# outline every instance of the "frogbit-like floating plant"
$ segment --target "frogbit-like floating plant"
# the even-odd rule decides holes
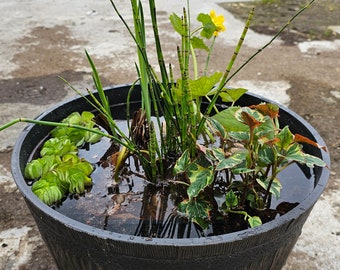
[[[279,125],[279,107],[271,103],[262,103],[247,107],[236,106],[235,102],[247,91],[241,88],[233,89],[226,86],[230,80],[234,76],[259,53],[278,37],[291,21],[312,4],[312,1],[295,14],[270,41],[231,74],[231,71],[251,22],[254,10],[251,10],[242,34],[233,54],[227,64],[224,72],[208,73],[208,66],[215,41],[221,33],[225,31],[224,17],[212,11],[208,14],[200,13],[197,17],[198,27],[192,30],[189,0],[181,15],[171,14],[170,21],[174,30],[181,37],[181,42],[176,48],[178,59],[179,78],[174,77],[173,64],[166,65],[158,30],[155,0],[148,0],[156,50],[151,52],[146,39],[146,26],[142,1],[131,0],[134,27],[130,28],[114,0],[110,0],[112,6],[136,44],[138,59],[136,66],[138,79],[131,87],[131,92],[135,90],[136,82],[140,85],[142,95],[141,108],[131,117],[133,121],[128,122],[129,132],[124,133],[112,116],[111,109],[94,63],[86,51],[86,55],[93,71],[93,80],[98,93],[98,99],[91,91],[86,98],[97,111],[96,117],[88,112],[73,114],[60,123],[38,121],[21,118],[4,125],[1,130],[20,121],[57,126],[51,133],[51,138],[46,141],[41,150],[41,157],[30,162],[25,169],[25,176],[34,181],[32,189],[35,194],[48,205],[57,203],[68,194],[80,194],[85,191],[85,187],[92,184],[90,177],[92,170],[91,164],[77,157],[77,148],[85,143],[95,143],[102,136],[108,137],[119,148],[114,154],[114,168],[113,183],[118,194],[123,173],[121,169],[131,156],[138,161],[149,183],[165,185],[172,184],[185,191],[182,199],[176,206],[176,212],[197,224],[203,229],[207,228],[213,219],[227,220],[231,215],[241,215],[251,228],[263,224],[257,213],[270,207],[271,197],[279,198],[282,186],[278,174],[293,162],[309,166],[327,166],[321,159],[303,152],[301,142],[323,148],[307,138],[291,132],[287,126],[283,127]],[[196,54],[198,50],[207,52],[203,70],[199,72]],[[157,55],[159,71],[150,63],[150,56],[153,52]],[[101,128],[96,127],[99,117],[104,124]],[[72,85],[65,81],[73,90],[80,94]],[[126,109],[129,115],[129,98]]]

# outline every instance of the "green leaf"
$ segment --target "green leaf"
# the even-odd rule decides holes
[[[26,178],[31,179],[35,179],[40,178],[43,172],[43,163],[38,159],[36,160],[34,160],[26,165],[24,174]]]
[[[235,113],[241,108],[236,106],[234,107],[230,107],[212,116],[212,118],[216,120],[224,127],[226,131],[231,132],[229,131],[242,132],[249,132],[249,127],[237,119],[236,120]]]
[[[56,175],[52,173],[47,173],[44,177],[37,181],[32,185],[32,192],[41,200],[47,205],[51,205],[56,202],[62,199],[64,195],[64,191],[62,185],[58,184],[58,180]]]
[[[214,133],[217,133],[217,137],[218,136],[225,139],[226,137],[227,139],[227,134],[223,126],[216,120],[210,117],[205,118],[207,119],[207,120],[215,130]]]
[[[214,32],[215,32],[216,28],[216,27],[212,20],[211,19],[210,15],[206,14],[200,13],[197,18],[198,21],[202,23],[202,25],[203,29],[202,29],[200,34],[201,36],[206,38],[209,39],[212,37]]]
[[[93,170],[92,164],[84,159],[80,159],[77,155],[78,150],[76,144],[81,144],[85,141],[94,141],[99,140],[101,136],[95,135],[91,132],[68,127],[57,127],[52,131],[51,135],[61,137],[51,138],[45,142],[40,152],[42,157],[34,160],[26,165],[25,170],[25,177],[31,179],[38,179],[32,186],[32,191],[45,203],[50,205],[62,199],[68,192],[73,193],[83,193],[86,186],[92,185],[92,181],[89,176]],[[94,116],[91,112],[84,111],[81,115],[77,112],[71,114],[62,121],[64,123],[83,126],[89,128],[93,128],[95,124],[93,120]]]
[[[51,136],[57,138],[61,138],[65,137],[69,138],[71,142],[78,146],[82,145],[85,142],[95,143],[95,142],[99,141],[102,136],[92,132],[75,128],[67,127],[57,127],[51,131]],[[93,120],[94,116],[91,112],[85,111],[81,114],[74,112],[67,117],[61,122],[73,125],[77,125],[82,126],[96,130],[100,130],[98,128],[94,128],[95,124]]]
[[[177,160],[175,165],[174,168],[174,173],[177,174],[185,172],[187,170],[190,160],[189,149],[185,150],[178,160]]]
[[[324,167],[327,165],[324,161],[317,157],[307,154],[302,151],[302,145],[298,144],[299,143],[295,143],[290,145],[289,145],[286,153],[282,154],[287,161],[289,162],[293,161],[297,162],[301,164],[305,164],[309,167],[313,168],[316,164],[316,166]]]
[[[228,208],[230,209],[237,206],[238,204],[238,199],[234,192],[231,189],[226,195],[226,199],[225,203],[227,207]]]
[[[270,141],[274,139],[275,135],[276,135],[277,129],[274,123],[270,117],[266,116],[262,119],[262,120],[261,124],[255,129],[255,134],[258,138],[258,143],[262,145],[265,143]]]
[[[65,184],[68,188],[68,192],[73,193],[79,194],[84,192],[86,186],[92,185],[92,180],[87,176],[91,174],[93,170],[92,165],[88,162],[86,160],[80,159],[76,156],[71,154],[65,157],[63,161],[54,171],[57,176],[59,180]]]
[[[83,111],[81,115],[81,121],[87,125],[85,126],[92,127],[93,127],[95,123],[92,121],[95,116],[94,115],[94,114],[88,111]]]
[[[207,95],[211,90],[220,80],[222,76],[222,72],[216,72],[210,76],[202,76],[195,80],[189,80],[189,88],[191,92],[193,98],[196,99]]]
[[[252,193],[248,193],[246,199],[247,197],[247,201],[249,201],[251,207],[254,208],[258,208],[257,200],[254,194]]]
[[[232,131],[228,133],[229,136],[234,139],[238,141],[244,142],[248,142],[250,139],[250,135],[249,130],[246,132],[236,132]]]
[[[67,137],[64,137],[60,138],[51,138],[44,143],[43,147],[40,152],[40,153],[42,157],[46,155],[53,155],[62,156],[69,153],[77,153],[77,148]]]
[[[26,178],[31,179],[38,179],[49,171],[53,170],[54,167],[58,165],[59,162],[60,164],[60,159],[55,156],[44,156],[44,157],[37,159],[33,160],[26,165],[24,174]]]
[[[273,150],[273,148],[267,145],[262,146],[264,147],[259,148],[258,155],[259,162],[266,165],[274,164],[275,160],[275,156]]]
[[[208,51],[209,51],[209,47],[204,43],[203,39],[197,38],[199,37],[194,37],[192,38],[191,39],[191,45],[192,45],[194,49],[202,49]]]
[[[77,155],[69,153],[63,156],[62,160],[55,158],[58,162],[51,167],[47,166],[48,168],[47,172],[43,174],[40,179],[33,184],[32,191],[46,204],[50,205],[60,200],[67,192],[80,194],[84,192],[86,186],[92,185],[92,181],[89,176],[93,170],[93,168],[91,164],[85,160],[79,158]],[[52,159],[54,156],[45,156],[37,161],[42,161]],[[28,166],[27,170],[29,173],[30,169]]]
[[[80,159],[78,163],[74,164],[74,166],[72,166],[80,170],[86,175],[90,175],[92,173],[93,169],[93,168],[92,164],[84,159]]]
[[[208,227],[208,223],[207,220],[209,216],[209,212],[211,211],[211,207],[209,203],[206,201],[198,199],[193,199],[195,200],[186,200],[181,202],[178,206],[178,211],[184,214],[191,220],[195,222],[199,225],[200,225],[202,229],[206,229]]]
[[[49,187],[40,188],[35,190],[34,193],[38,198],[46,204],[49,205],[51,205],[56,202],[61,200],[63,198],[63,194],[57,186],[47,186]],[[42,183],[44,182],[40,182],[38,183]]]
[[[278,178],[274,178],[274,179],[270,187],[270,188],[269,192],[274,195],[277,200],[280,196],[281,191],[282,187],[282,186]],[[256,180],[258,184],[266,190],[268,190],[269,182],[270,184],[270,179],[263,179],[257,178]]]
[[[294,137],[290,130],[289,130],[288,126],[285,126],[280,132],[277,136],[280,140],[277,144],[279,148],[279,149],[284,150],[282,149],[287,149],[294,141]]]
[[[198,224],[203,230],[208,229],[209,225],[209,221],[208,223],[207,219],[199,218],[201,217],[195,217],[197,218],[193,218],[192,221]]]
[[[235,168],[230,169],[232,170],[233,174],[237,175],[241,174],[245,174],[250,173],[254,171],[254,169],[250,169],[247,167],[246,166],[246,162],[240,164],[243,166],[238,166]]]
[[[221,148],[214,147],[211,149],[212,153],[217,160],[220,161],[225,159],[226,158],[225,153]]]
[[[262,225],[262,221],[261,221],[260,217],[256,216],[251,216],[253,217],[249,217],[248,220],[248,224],[249,224],[251,228],[257,227],[261,225]]]
[[[81,170],[74,168],[72,169],[70,169],[69,174],[68,180],[69,184],[69,192],[75,194],[80,194],[84,193],[85,189],[85,183],[91,183],[91,178],[87,177]]]
[[[249,90],[242,88],[237,88],[235,89],[225,89],[221,92],[220,96],[224,102],[235,102]]]
[[[190,199],[198,196],[201,191],[202,191],[209,185],[213,182],[214,176],[212,168],[207,168],[203,167],[196,163],[191,163],[188,169],[188,176],[190,180],[190,185],[187,190],[187,193]]]
[[[284,148],[286,148],[286,152],[283,152],[282,154],[287,161],[293,161],[298,162],[302,164],[305,164],[306,161],[304,153],[302,151],[302,146],[297,143],[293,143],[295,144],[292,144],[287,147]]]
[[[63,123],[74,124],[81,124],[82,120],[82,118],[79,112],[74,112],[72,113],[62,121]]]
[[[305,164],[309,167],[313,168],[314,166],[325,167],[327,164],[321,159],[317,157],[313,156],[309,154],[304,153],[305,160]]]
[[[248,154],[248,151],[246,150],[241,150],[239,151],[234,153],[230,156],[227,158],[222,159],[217,165],[216,168],[216,170],[221,170],[233,168],[245,161]]]
[[[84,136],[84,138],[85,142],[94,143],[98,142],[102,137],[102,136],[96,133],[91,132],[87,131],[86,132]],[[95,130],[99,130],[98,128],[94,128]]]
[[[72,153],[69,153],[65,155],[62,158],[62,162],[65,163],[74,164],[79,162],[80,160],[78,156],[76,154]]]
[[[179,16],[174,13],[169,17],[171,23],[173,27],[176,32],[183,36],[184,35],[186,34],[185,31],[184,27],[183,29],[183,24],[182,20]]]
[[[222,73],[220,72],[216,72],[210,76],[203,76],[195,80],[189,80],[189,90],[191,95],[193,99],[197,99],[201,97],[206,96],[211,90],[219,81],[222,75]],[[174,99],[178,102],[180,102],[183,94],[182,91],[182,80],[178,79],[176,83],[176,85],[172,90],[174,93]]]

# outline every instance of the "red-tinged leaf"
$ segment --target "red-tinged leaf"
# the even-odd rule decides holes
[[[247,125],[248,125],[251,130],[253,130],[261,124],[263,122],[261,122],[257,120],[252,116],[246,112],[244,110],[241,114],[243,122]]]
[[[201,144],[198,143],[196,144],[198,149],[205,154],[206,154],[207,150],[207,147]]]
[[[275,145],[280,142],[280,139],[276,137],[274,139],[270,140],[265,140],[265,138],[263,139],[263,143],[267,145],[271,146]],[[262,138],[260,138],[259,140],[260,142]]]
[[[322,146],[315,142],[304,136],[299,134],[295,134],[294,137],[294,141],[300,143],[306,143],[318,148],[319,148],[325,151],[326,153],[327,151],[327,150],[326,146]]]
[[[277,105],[270,103],[260,103],[262,104],[254,105],[250,106],[250,108],[255,109],[262,113],[264,115],[268,116],[273,119],[278,117],[279,115],[279,108]]]

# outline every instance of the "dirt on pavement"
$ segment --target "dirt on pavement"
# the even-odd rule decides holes
[[[292,45],[302,41],[313,40],[334,40],[340,38],[340,34],[331,29],[333,25],[339,24],[340,0],[319,0],[306,11],[300,14],[281,36],[286,45]],[[254,16],[251,23],[251,28],[257,32],[270,35],[276,34],[281,28],[295,13],[309,1],[303,0],[258,0],[253,2],[243,2],[221,3],[220,5],[229,11],[241,20],[245,21],[250,10],[254,8]]]

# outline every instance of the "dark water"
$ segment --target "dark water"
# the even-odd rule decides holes
[[[88,150],[80,150],[79,155],[85,158],[95,166],[95,170],[92,174],[93,185],[83,196],[70,196],[61,203],[61,205],[55,207],[55,210],[71,218],[86,224],[99,228],[120,233],[131,235],[138,235],[154,237],[197,237],[214,234],[211,228],[203,232],[183,217],[176,213],[174,205],[181,200],[170,192],[172,187],[164,186],[152,188],[144,179],[135,175],[128,176],[119,184],[119,194],[113,194],[113,185],[114,187],[112,166],[104,166],[98,162],[109,146],[110,142],[107,138],[103,138],[100,142],[90,146]],[[297,164],[293,164],[278,175],[282,185],[281,196],[278,200],[273,198],[271,204],[271,209],[275,209],[281,202],[298,203],[311,193],[314,187],[314,177],[311,170],[306,167],[300,168]],[[145,189],[149,191],[149,194],[142,193]],[[130,164],[134,164],[130,158]]]

